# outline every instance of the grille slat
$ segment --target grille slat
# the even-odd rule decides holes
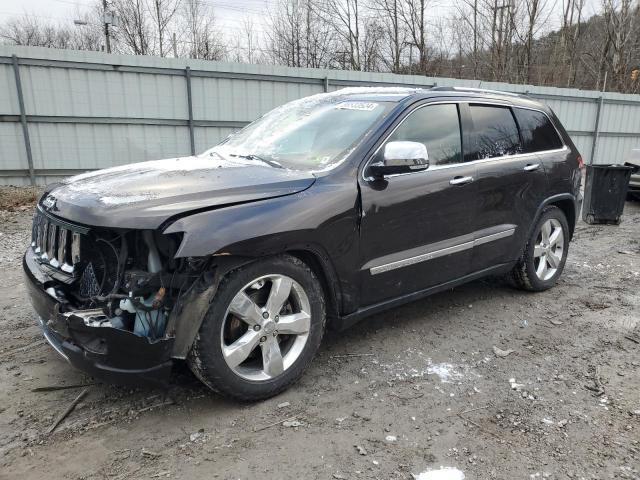
[[[57,256],[56,256],[58,263],[62,268],[67,262],[66,254],[68,231],[63,228],[58,228],[57,251]]]
[[[80,262],[80,240],[81,234],[66,228],[67,223],[58,224],[50,219],[39,210],[34,217],[32,229],[32,239],[31,246],[39,258],[42,264],[46,264],[55,269],[71,275],[74,273],[74,265]]]
[[[57,269],[56,251],[57,229],[58,228],[56,225],[49,223],[48,227],[47,244],[46,250],[47,258],[52,266]]]

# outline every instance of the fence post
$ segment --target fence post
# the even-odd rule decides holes
[[[188,123],[190,142],[191,155],[196,155],[194,133],[193,108],[192,96],[191,79],[191,70],[188,65],[185,69],[185,73],[187,88],[188,115]]]
[[[604,101],[603,94],[598,99],[595,123],[594,127],[593,144],[592,142],[591,154],[589,162],[590,166],[594,163],[597,151],[598,144],[598,140],[600,128],[600,121],[602,109]]]
[[[18,59],[15,53],[12,57],[12,62],[15,78],[20,114],[20,120],[22,125],[23,135],[25,146],[28,163],[29,176],[31,185],[35,185],[35,178],[32,153],[28,128],[27,118],[25,110],[23,93],[19,69]]]
[[[329,79],[327,75],[326,77],[325,75],[323,84],[324,92],[327,93],[329,89]]]

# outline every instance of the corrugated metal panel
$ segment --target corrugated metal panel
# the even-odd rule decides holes
[[[184,127],[164,126],[56,124],[32,124],[30,128],[35,169],[95,169],[148,160],[184,155],[189,149],[188,129]]]
[[[19,114],[19,109],[17,97],[15,92],[16,92],[14,73],[12,66],[7,64],[1,65],[0,63],[0,114],[10,114],[15,115]]]
[[[21,67],[21,75],[27,113],[32,115],[151,118],[165,118],[186,119],[188,115],[186,104],[186,82],[182,77],[131,73],[80,70],[64,68],[36,67]]]
[[[238,130],[234,128],[204,127],[196,129],[195,134],[196,151],[200,153],[205,151],[216,145],[223,140],[229,135]]]
[[[6,170],[25,169],[27,164],[26,153],[22,133],[22,129],[20,123],[0,123],[0,170]]]
[[[11,55],[19,56],[25,106],[29,123],[35,170],[92,169],[151,159],[190,154],[186,67],[191,68],[193,118],[195,122],[247,122],[288,101],[324,91],[324,78],[329,78],[329,92],[347,85],[431,85],[475,87],[526,93],[547,103],[559,117],[586,160],[590,158],[600,92],[444,78],[284,67],[264,65],[250,65],[182,59],[167,59],[24,47],[0,46],[0,121],[0,153],[0,171],[27,170],[26,150],[18,117],[19,111]],[[618,161],[631,148],[640,146],[640,96],[605,93],[600,123],[600,133],[597,162],[604,163]],[[203,151],[226,137],[234,128],[196,125],[194,133],[196,151]],[[0,183],[23,182],[25,178],[0,174]],[[150,120],[163,125],[146,125]],[[56,178],[48,174],[40,180]]]

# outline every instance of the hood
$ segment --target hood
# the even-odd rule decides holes
[[[155,229],[171,217],[194,210],[219,207],[242,202],[254,201],[292,194],[305,190],[314,183],[315,177],[309,172],[295,171],[268,166],[258,161],[236,159],[228,160],[220,157],[196,156],[138,163],[96,171],[72,177],[50,189],[41,201],[42,207],[53,214],[67,220],[87,225],[122,228]]]

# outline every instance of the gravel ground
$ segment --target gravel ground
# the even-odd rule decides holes
[[[448,467],[441,478],[455,479],[459,470],[468,479],[640,479],[640,203],[627,203],[623,222],[619,227],[579,225],[562,279],[554,289],[537,295],[518,292],[496,279],[482,280],[375,316],[342,333],[329,333],[314,363],[299,384],[277,397],[258,404],[240,404],[224,400],[206,391],[184,367],[179,366],[168,391],[123,388],[97,383],[65,363],[42,339],[25,296],[19,258],[29,239],[30,213],[26,211],[0,211],[0,423],[0,478],[120,479],[133,478],[246,479],[250,478],[309,479],[409,479],[428,471]],[[34,387],[88,385],[88,394],[51,435],[46,431],[80,392],[79,388],[38,393]]]

